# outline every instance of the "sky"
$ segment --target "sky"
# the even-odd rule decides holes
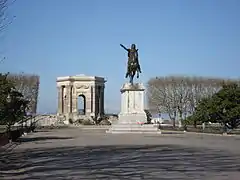
[[[142,72],[139,82],[146,83],[149,78],[159,76],[175,75],[204,76],[210,76],[228,78],[238,78],[240,74],[239,68],[240,62],[240,0],[151,0],[123,0],[119,1],[107,0],[102,1],[97,0],[18,0],[8,8],[7,14],[9,18],[16,16],[1,36],[0,51],[6,58],[0,65],[0,72],[27,73],[32,73],[40,75],[40,90],[38,108],[39,113],[57,112],[57,98],[56,77],[83,74],[93,76],[101,76],[106,78],[105,99],[106,112],[118,112],[120,108],[120,88],[124,82],[128,81],[125,77],[127,54],[118,44],[122,43],[128,47],[133,43],[137,44]]]

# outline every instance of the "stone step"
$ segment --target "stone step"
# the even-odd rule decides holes
[[[136,133],[140,134],[145,133],[152,133],[156,134],[157,133],[161,134],[161,132],[158,127],[159,126],[156,126],[152,124],[142,124],[144,125],[136,124],[114,124],[116,125],[112,125],[110,129],[105,132],[110,133]]]
[[[154,127],[150,128],[146,128],[132,127],[113,127],[110,129],[114,130],[118,130],[125,131],[123,130],[130,131],[135,131],[133,130],[138,131],[155,131],[159,129]]]
[[[161,131],[160,130],[148,131],[144,131],[136,130],[138,131],[132,130],[131,131],[125,130],[110,130],[112,129],[108,130],[107,129],[106,133],[117,134],[161,134]]]
[[[126,125],[120,124],[122,125],[119,124],[115,124],[117,125],[112,125],[111,128],[114,129],[158,129],[158,126],[152,126],[138,125]]]
[[[138,124],[132,123],[128,124],[122,123],[117,123],[119,124],[114,124],[105,132],[108,133],[113,133],[117,134],[122,133],[134,133],[139,134],[146,133],[157,134],[155,133],[161,134],[161,132],[157,126],[153,124]]]
[[[118,123],[120,124],[114,124],[111,126],[117,126],[121,127],[119,126],[124,127],[159,127],[157,125],[151,124],[141,124],[143,125],[139,124],[122,124]]]

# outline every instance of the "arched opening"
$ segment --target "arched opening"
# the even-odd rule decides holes
[[[86,99],[84,95],[79,95],[78,98],[78,113],[81,115],[85,115],[86,113]]]

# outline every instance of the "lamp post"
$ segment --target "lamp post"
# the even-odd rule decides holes
[[[26,117],[27,121],[25,121],[25,126],[27,126],[28,132],[30,130],[31,132],[32,120],[32,114],[30,112],[26,112],[27,119]],[[29,122],[29,117],[30,119],[30,125]]]
[[[223,134],[226,135],[227,133],[227,127],[225,122],[224,121],[226,120],[223,120],[224,124],[223,130]],[[225,106],[223,109],[223,114],[225,115],[226,111]],[[225,116],[223,117],[225,118]]]
[[[184,114],[184,124],[183,122],[184,126],[184,132],[188,131],[187,130],[187,125],[186,121],[187,115],[187,111],[185,111]]]
[[[6,97],[7,107],[7,118],[11,118],[13,117],[12,116],[11,108],[9,108],[11,101],[11,97],[8,93],[7,99]],[[11,123],[11,120],[13,119],[10,119],[10,121],[10,122],[7,123],[7,127],[8,138],[10,143],[12,142],[12,138],[11,129],[10,125],[8,123]],[[6,120],[9,121],[9,120],[9,119]]]
[[[158,116],[158,122],[160,125],[161,121],[161,113],[159,109]]]

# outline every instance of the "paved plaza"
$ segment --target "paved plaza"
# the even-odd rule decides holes
[[[188,134],[172,134],[156,135],[126,134],[122,135],[110,134],[106,134],[104,129],[93,129],[69,128],[65,129],[44,130],[30,134],[20,140],[22,141],[11,151],[1,152],[0,167],[0,179],[19,180],[50,179],[61,179],[65,180],[70,179],[82,180],[94,179],[107,179],[111,180],[118,179],[145,179],[150,180],[157,179],[198,180],[196,179],[210,180],[239,179],[240,175],[240,138],[232,136],[219,136]]]

